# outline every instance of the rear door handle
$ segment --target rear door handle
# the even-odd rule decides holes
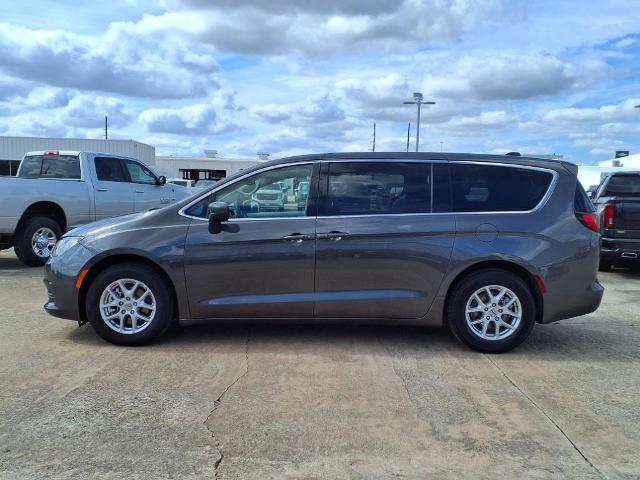
[[[146,192],[142,191],[137,191],[136,189],[135,193],[139,193],[142,194]]]
[[[334,241],[338,241],[344,238],[349,236],[349,234],[345,232],[333,231],[330,232],[317,234],[316,238],[319,239],[326,239]]]
[[[283,240],[289,241],[296,244],[300,244],[301,243],[305,240],[312,240],[316,237],[313,235],[309,235],[298,233],[292,233],[294,234],[287,235],[283,237],[282,236]]]
[[[96,191],[99,192],[107,192],[107,189],[103,188],[97,188]]]

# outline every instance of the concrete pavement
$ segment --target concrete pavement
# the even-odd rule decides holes
[[[272,326],[221,326],[210,324],[178,329],[151,346],[138,348],[115,347],[100,340],[88,325],[78,329],[74,323],[49,317],[41,309],[45,299],[41,269],[27,269],[9,252],[1,252],[0,265],[0,479],[86,478],[171,479],[219,478],[224,479],[387,479],[531,478],[640,479],[640,274],[620,271],[601,275],[607,291],[601,309],[592,315],[536,328],[530,339],[514,352],[501,355],[481,355],[460,345],[444,330],[400,327]]]

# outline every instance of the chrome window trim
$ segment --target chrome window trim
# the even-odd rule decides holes
[[[308,217],[304,216],[292,217],[275,217],[231,219],[235,222],[249,221],[280,220],[286,219],[290,220],[312,218],[324,219],[337,218],[348,218],[417,216],[434,215],[476,215],[515,214],[519,215],[535,213],[544,207],[555,190],[560,177],[557,171],[548,168],[508,163],[465,160],[455,161],[422,159],[353,159],[345,158],[343,159],[320,159],[311,161],[297,162],[275,165],[239,177],[233,183],[253,175],[274,169],[298,165],[321,163],[341,163],[366,162],[387,163],[401,160],[397,163],[433,163],[460,164],[487,165],[540,171],[549,173],[553,176],[547,190],[538,204],[530,210],[510,210],[466,212],[437,212],[405,213],[395,214],[391,213],[373,214],[327,216]],[[204,221],[209,221],[205,218],[192,216],[185,213],[187,209],[205,197],[227,186],[223,185],[214,188],[180,209],[177,213],[184,217]],[[435,186],[432,173],[432,193]]]
[[[453,211],[449,212],[440,212],[436,214],[470,215],[484,215],[507,214],[530,214],[539,211],[548,201],[551,196],[554,192],[559,180],[559,175],[557,171],[547,168],[524,165],[495,162],[463,161],[450,162],[453,163],[499,166],[546,172],[551,174],[552,178],[545,193],[537,205],[529,210],[503,210],[497,211],[457,212]]]

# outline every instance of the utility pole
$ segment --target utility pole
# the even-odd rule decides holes
[[[417,115],[416,138],[416,147],[415,151],[418,152],[419,150],[419,141],[420,127],[421,109],[421,105],[433,105],[436,103],[432,101],[423,101],[423,97],[422,93],[418,92],[414,92],[413,95],[414,101],[406,101],[402,103],[407,104],[417,105]]]
[[[407,134],[406,145],[406,152],[409,152],[410,133],[410,121],[408,124]]]
[[[106,140],[108,140],[108,118],[105,114],[104,132],[105,141]]]
[[[373,143],[372,152],[375,152],[376,150],[376,124],[374,121],[373,128]]]

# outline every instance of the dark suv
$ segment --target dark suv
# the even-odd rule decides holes
[[[361,320],[428,325],[448,325],[459,340],[480,351],[495,352],[511,349],[526,339],[535,323],[547,323],[592,312],[599,306],[604,289],[596,280],[600,240],[597,214],[577,180],[575,164],[521,157],[426,153],[364,153],[299,156],[268,162],[230,177],[178,204],[158,210],[94,223],[71,231],[57,245],[45,271],[49,298],[45,308],[52,315],[91,323],[98,334],[112,343],[127,345],[143,344],[164,333],[177,318],[184,321],[195,319],[312,319],[342,322]],[[265,211],[256,207],[251,197],[264,186],[280,183],[292,189],[303,182],[310,182],[305,206],[300,210],[294,195],[287,195],[283,211]]]

